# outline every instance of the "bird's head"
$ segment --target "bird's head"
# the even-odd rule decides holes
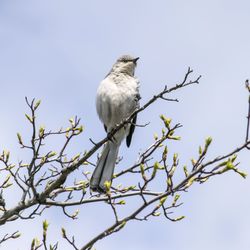
[[[131,76],[135,76],[134,75],[135,68],[137,64],[137,59],[138,61],[139,57],[133,57],[129,55],[124,55],[120,57],[119,57],[116,62],[113,66],[111,72],[119,73],[123,73],[127,74]]]

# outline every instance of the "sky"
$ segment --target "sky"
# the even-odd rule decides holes
[[[183,125],[179,132],[182,138],[180,142],[169,145],[170,151],[179,153],[181,163],[187,163],[197,154],[198,146],[202,144],[207,136],[212,136],[213,140],[209,154],[210,158],[227,153],[244,142],[246,127],[247,104],[248,96],[244,86],[245,80],[250,77],[250,36],[249,29],[250,17],[249,12],[250,4],[248,0],[172,1],[167,0],[87,1],[45,0],[41,1],[21,0],[0,0],[0,111],[1,115],[0,138],[0,150],[9,149],[14,162],[28,156],[17,146],[16,133],[21,132],[24,138],[30,137],[30,129],[25,120],[24,113],[28,112],[24,97],[41,99],[42,103],[39,112],[39,122],[49,128],[55,129],[66,125],[69,118],[75,115],[79,116],[85,128],[84,134],[71,146],[72,154],[90,148],[89,137],[97,141],[106,135],[95,111],[95,97],[97,86],[109,71],[111,66],[120,55],[129,54],[141,57],[135,74],[140,80],[141,104],[145,103],[148,99],[168,85],[174,85],[182,80],[189,66],[194,70],[193,78],[202,75],[199,85],[192,86],[174,93],[172,97],[180,99],[180,103],[157,102],[138,116],[139,124],[150,122],[149,126],[136,129],[132,146],[128,149],[123,145],[120,152],[120,156],[126,156],[126,162],[131,163],[136,162],[138,151],[146,148],[152,140],[153,133],[161,130],[162,125],[158,117],[162,113]],[[133,222],[127,225],[124,230],[95,244],[97,249],[138,249],[212,250],[250,249],[250,219],[249,215],[250,203],[248,198],[250,181],[232,173],[228,173],[223,176],[216,177],[203,185],[195,185],[182,197],[184,204],[175,215],[185,215],[186,219],[176,224],[158,217],[146,222]],[[70,228],[69,233],[76,235],[77,244],[81,246],[89,239],[111,223],[112,215],[108,206],[89,206],[81,208],[79,220],[69,221],[58,209],[52,209],[36,220],[12,222],[1,228],[0,236],[21,229],[22,237],[15,241],[10,241],[3,245],[0,249],[28,249],[33,237],[42,235],[41,222],[46,218],[50,223],[50,241],[60,240],[60,228],[64,226]],[[239,154],[242,170],[249,172],[249,152]],[[10,203],[15,204],[16,193],[11,193]],[[59,249],[70,249],[67,244],[62,243]],[[58,142],[53,140],[48,147],[56,147]]]

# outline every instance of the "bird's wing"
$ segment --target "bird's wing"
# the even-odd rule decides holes
[[[137,114],[136,114],[133,119],[132,122],[131,126],[130,127],[129,133],[126,139],[127,148],[128,147],[129,147],[131,143],[132,137],[135,129],[137,118]],[[139,101],[141,98],[140,93],[139,95],[139,91],[136,95],[135,99],[137,108],[139,108],[140,104],[139,106]]]
[[[131,143],[133,133],[134,133],[136,121],[137,119],[137,114],[136,114],[132,121],[132,124],[131,124],[128,136],[126,137],[126,141],[127,147],[129,147]]]
[[[107,127],[104,123],[104,128],[107,133]]]

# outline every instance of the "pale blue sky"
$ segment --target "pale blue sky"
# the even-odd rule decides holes
[[[196,154],[198,146],[203,143],[205,137],[211,135],[214,140],[210,153],[211,157],[227,152],[243,142],[246,124],[247,94],[244,88],[245,79],[250,76],[250,37],[249,33],[250,13],[250,2],[246,0],[234,1],[230,0],[190,1],[138,0],[74,1],[58,0],[28,1],[0,0],[0,81],[1,87],[0,110],[1,116],[0,139],[0,150],[7,148],[13,152],[13,161],[23,158],[16,142],[16,132],[20,131],[25,136],[29,136],[23,113],[27,111],[24,100],[24,96],[42,98],[42,105],[39,112],[40,122],[48,128],[56,128],[67,123],[67,119],[74,115],[80,116],[86,129],[85,133],[72,147],[72,153],[82,151],[90,147],[89,137],[98,140],[104,136],[104,131],[95,111],[95,96],[96,88],[118,56],[129,53],[141,58],[136,73],[141,83],[142,104],[166,85],[171,85],[181,81],[189,65],[194,69],[194,76],[202,75],[201,84],[178,92],[174,96],[180,99],[181,103],[169,103],[161,101],[155,104],[139,116],[139,123],[151,122],[147,128],[137,128],[132,147],[128,149],[123,146],[120,154],[128,157],[128,163],[134,163],[138,150],[144,148],[150,143],[153,132],[160,131],[161,127],[158,116],[162,113],[185,125],[179,132],[183,140],[170,146],[171,152],[179,151],[182,163],[188,162]],[[133,249],[214,250],[246,250],[250,249],[249,178],[245,180],[234,174],[230,173],[224,176],[218,177],[203,185],[195,185],[183,198],[185,204],[175,215],[186,215],[186,219],[178,223],[172,223],[161,218],[155,218],[146,223],[133,222],[122,231],[96,244],[97,249]],[[51,224],[52,240],[60,239],[60,227],[68,225],[72,234],[76,234],[77,242],[81,245],[107,225],[112,216],[108,207],[85,206],[81,211],[79,220],[73,222],[63,217],[61,211],[53,209],[38,220],[10,223],[1,230],[0,237],[5,232],[11,232],[17,229],[23,229],[23,237],[18,241],[6,243],[1,249],[28,249],[33,236],[41,236],[41,221],[46,218]],[[249,173],[249,153],[240,154],[241,168]],[[70,249],[64,243],[59,249]]]

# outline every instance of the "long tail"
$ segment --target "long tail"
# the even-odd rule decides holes
[[[90,181],[90,186],[93,191],[104,191],[105,193],[105,184],[104,186],[105,181],[111,181],[112,179],[113,174],[117,156],[118,154],[119,148],[119,144],[114,143],[110,141],[108,141],[104,146],[101,157],[100,158],[94,171]]]

